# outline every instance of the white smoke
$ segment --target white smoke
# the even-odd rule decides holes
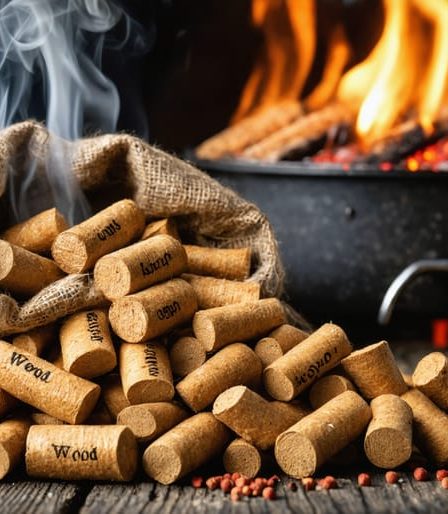
[[[131,32],[131,20],[118,5],[108,0],[0,0],[0,128],[6,127],[13,123],[37,116],[45,120],[48,130],[63,138],[72,140],[84,136],[86,129],[104,133],[115,132],[120,109],[120,99],[115,85],[102,73],[102,57],[108,32],[120,22],[125,25],[123,45]],[[89,209],[86,199],[69,172],[70,163],[55,143],[51,149],[46,167],[46,183],[36,176],[36,165],[30,161],[25,179],[16,180],[13,173],[10,181],[11,203],[17,219],[23,219],[52,204],[61,209],[71,222],[76,222],[88,215]]]

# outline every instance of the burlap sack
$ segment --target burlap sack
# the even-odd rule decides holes
[[[133,198],[149,217],[158,218],[176,216],[181,228],[188,228],[194,242],[200,245],[230,248],[250,246],[253,250],[255,270],[249,280],[260,282],[263,296],[280,296],[283,289],[284,272],[272,228],[266,216],[256,207],[191,165],[147,144],[138,138],[125,134],[115,134],[84,139],[73,142],[63,141],[62,145],[71,162],[72,171],[84,191],[100,190],[109,186],[112,179],[122,181],[123,189],[131,189]],[[20,174],[25,163],[33,160],[42,168],[47,154],[51,137],[44,126],[32,121],[28,121],[8,127],[0,132],[0,197],[5,193],[8,171],[12,165],[15,174]],[[40,298],[39,303],[60,314],[68,314],[64,301],[60,301],[62,308],[57,305],[58,301],[52,289],[50,296]],[[25,326],[27,320],[18,321],[20,314],[9,311],[10,323]],[[82,281],[78,283],[85,295],[94,297],[96,292],[89,292],[89,285]],[[0,335],[10,331],[0,326]]]

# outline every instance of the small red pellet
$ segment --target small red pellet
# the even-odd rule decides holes
[[[212,477],[206,480],[206,487],[210,490],[214,490],[218,488],[220,485],[220,480],[217,479],[217,477]]]
[[[275,489],[272,487],[265,487],[262,492],[262,495],[265,500],[274,500],[276,497]]]
[[[362,473],[358,475],[358,485],[362,487],[372,486],[371,485],[371,478],[369,474],[367,473]]]
[[[332,476],[328,476],[323,479],[324,480],[319,481],[319,486],[323,489],[333,489],[337,488],[337,483],[336,479]]]
[[[287,483],[287,488],[292,491],[294,492],[297,491],[298,488],[296,483],[291,481]]]
[[[235,502],[240,501],[241,497],[241,492],[240,488],[236,487],[233,487],[231,491],[230,496],[231,500]]]
[[[427,481],[429,477],[428,478],[428,473],[426,469],[422,467],[419,467],[415,469],[413,473],[414,479],[418,481]]]
[[[235,485],[239,487],[243,487],[247,485],[249,485],[250,480],[245,477],[241,476],[235,480]]]
[[[441,481],[441,484],[442,488],[447,489],[448,489],[448,477],[444,477]]]
[[[262,488],[258,486],[251,488],[252,494],[253,497],[257,497],[262,495]]]
[[[225,493],[229,493],[234,486],[234,484],[232,480],[228,478],[223,478],[221,481],[220,486],[221,490]]]
[[[310,491],[314,490],[316,485],[315,481],[312,477],[302,478],[302,484],[305,490],[306,491]]]
[[[196,476],[192,477],[191,483],[194,488],[202,488],[204,485],[204,478],[200,476]]]
[[[442,481],[444,478],[448,477],[448,470],[442,469],[436,471],[436,477],[438,481]]]
[[[233,472],[235,473],[232,473],[231,478],[235,483],[238,478],[240,478],[241,474],[237,472]]]
[[[267,483],[267,481],[266,479],[261,477],[257,477],[256,479],[255,477],[255,484],[256,484],[261,487],[266,487]]]
[[[387,471],[385,474],[385,479],[386,483],[391,484],[395,484],[398,482],[399,476],[397,472],[393,471]]]
[[[226,473],[222,476],[223,480],[224,478],[227,479],[232,479],[232,474],[230,473]]]
[[[241,490],[243,496],[251,496],[252,492],[252,491],[249,486],[250,485],[244,485]]]

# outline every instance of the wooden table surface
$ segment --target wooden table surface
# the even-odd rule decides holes
[[[432,473],[429,482],[416,482],[409,472],[401,472],[400,484],[385,485],[383,473],[373,473],[372,487],[358,487],[356,480],[357,473],[366,469],[352,469],[350,473],[334,470],[333,474],[338,477],[338,488],[330,491],[315,491],[305,492],[299,484],[298,490],[294,492],[285,487],[289,479],[282,480],[277,489],[278,500],[266,501],[260,498],[247,499],[234,503],[220,491],[211,492],[205,489],[195,489],[186,484],[167,487],[154,483],[143,477],[131,484],[105,484],[31,481],[18,478],[24,476],[19,472],[0,483],[0,514],[66,514],[79,512],[83,514],[132,514],[136,513],[159,514],[208,513],[225,514],[229,513],[248,514],[264,513],[281,514],[295,513],[324,514],[383,514],[406,513],[417,514],[448,514],[448,490],[443,489]],[[421,357],[433,348],[427,343],[410,343],[393,345],[394,353],[404,371],[410,372]]]

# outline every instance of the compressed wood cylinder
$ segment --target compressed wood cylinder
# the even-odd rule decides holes
[[[100,258],[95,265],[94,274],[95,286],[110,300],[122,297],[149,287],[154,284],[176,277],[185,271],[187,267],[187,255],[181,243],[172,237],[165,235],[158,235],[136,243]]]
[[[443,466],[448,464],[448,416],[440,409],[425,395],[420,391],[416,389],[411,389],[402,395],[402,399],[412,408],[414,422],[413,426],[418,447],[422,449],[428,456],[433,461],[437,464]]]
[[[175,376],[184,377],[202,365],[206,360],[206,351],[196,338],[187,336],[177,339],[171,347],[169,354],[172,370]]]
[[[94,408],[100,394],[100,386],[62,370],[50,363],[28,352],[18,349],[4,341],[0,341],[0,387],[18,399],[52,416],[72,424],[80,424],[88,417]]]
[[[69,228],[69,226],[61,213],[55,207],[44,211],[36,215],[21,223],[15,225],[6,230],[0,237],[2,239],[32,252],[40,254],[45,254],[50,252],[52,244],[57,236],[59,234]]]
[[[371,410],[367,403],[356,393],[352,391],[347,391],[337,396],[278,436],[275,445],[275,456],[278,464],[284,472],[296,478],[311,477],[321,465],[327,461],[360,435],[370,421],[371,415]]]
[[[411,409],[404,400],[395,395],[385,394],[377,397],[373,399],[370,405],[372,412],[372,420],[370,421],[364,441],[364,450],[367,457],[371,463],[380,468],[391,469],[395,468],[408,461],[411,456],[412,450],[412,425],[413,415]]]
[[[26,447],[26,467],[28,475],[38,478],[72,480],[99,480],[128,481],[132,479],[136,471],[138,458],[137,445],[134,435],[128,427],[117,425],[94,426],[88,425],[71,426],[67,425],[36,425],[31,427],[28,435]]]
[[[120,347],[120,356],[119,360],[120,372],[124,393],[131,405],[146,403],[169,401],[173,398],[175,392],[170,364],[167,351],[163,344],[156,342],[149,342],[142,344],[136,344],[122,343]]]
[[[239,438],[232,441],[225,450],[223,456],[223,464],[227,473],[239,473],[249,478],[253,478],[257,476],[261,468],[262,462],[262,457],[258,449],[253,445],[241,438]]]
[[[25,453],[26,440],[30,424],[30,420],[24,417],[14,417],[0,423],[0,480],[4,478],[21,460]]]
[[[251,248],[226,249],[205,247],[190,245],[184,245],[185,249],[187,253],[190,273],[200,275],[210,276],[232,280],[244,280],[248,278],[250,273],[251,259]]]
[[[330,374],[332,375],[327,375],[318,380],[310,389],[309,400],[313,408],[316,409],[322,406],[322,405],[336,396],[348,390],[354,391],[355,389],[352,383],[346,378],[340,375]]]
[[[59,234],[52,245],[52,255],[59,267],[68,273],[82,273],[91,269],[99,258],[126,245],[143,233],[145,222],[145,217],[143,212],[132,200],[126,199],[115,203],[83,222]]]
[[[412,380],[415,387],[421,391],[442,409],[448,410],[448,359],[442,352],[432,352],[420,360],[412,376]]]
[[[261,362],[252,349],[242,343],[234,343],[224,348],[208,360],[200,367],[188,375],[176,385],[177,391],[187,405],[195,412],[201,411],[213,403],[217,396],[229,388],[241,384],[254,387],[259,383],[262,370]]]
[[[144,240],[157,235],[167,235],[172,237],[180,241],[179,233],[178,232],[176,222],[171,218],[166,218],[160,220],[154,221],[148,224],[145,229],[141,238],[143,240]]]
[[[31,296],[39,292],[51,283],[61,278],[64,274],[52,260],[33,253],[5,241],[0,240],[0,288],[5,288],[13,294],[24,296]]]
[[[116,355],[109,328],[107,313],[101,309],[95,309],[78,313],[68,317],[62,325],[60,332],[60,343],[64,369],[78,376],[85,378],[91,378],[103,375],[115,368],[117,361]]]
[[[120,412],[117,417],[117,424],[128,426],[134,434],[138,442],[147,442],[155,439],[188,417],[187,412],[177,404],[168,402],[157,402],[155,403],[144,403],[127,407]]]
[[[192,318],[197,309],[197,299],[193,289],[188,283],[178,278],[166,282],[126,297],[120,298],[114,301],[109,311],[109,317],[112,327],[116,334],[125,341],[132,343],[139,343],[158,336],[177,326],[187,322]]]
[[[260,284],[253,282],[244,282],[197,275],[189,274],[183,274],[182,278],[188,282],[193,287],[198,299],[198,305],[200,309],[209,309],[230,304],[254,302],[260,299]]]
[[[258,448],[265,450],[273,446],[278,435],[299,421],[303,416],[298,412],[294,411],[280,410],[275,403],[271,403],[245,386],[234,386],[221,393],[216,399],[213,406],[213,414],[234,432],[244,439]]]
[[[13,345],[35,355],[40,356],[50,344],[55,342],[57,337],[56,328],[54,324],[53,324],[37,328],[25,333],[15,336],[12,341]]]
[[[285,401],[289,401],[315,382],[319,377],[333,368],[346,356],[351,352],[352,347],[344,331],[335,324],[325,324],[306,339],[275,361],[264,370],[264,384],[267,391],[274,399]]]
[[[42,412],[37,411],[31,413],[30,416],[33,425],[62,425],[66,424],[65,422],[47,414]]]
[[[356,351],[341,361],[344,370],[362,394],[367,399],[372,399],[383,394],[390,394],[401,395],[408,389],[387,342],[382,340],[381,342],[368,346],[360,350]]]
[[[262,362],[264,367],[268,366],[277,359],[281,357],[291,349],[304,340],[310,335],[299,329],[288,324],[284,324],[274,330],[266,337],[261,339],[255,346],[255,352],[259,357]]]
[[[243,341],[262,336],[286,321],[285,313],[280,301],[274,298],[270,298],[248,303],[229,305],[206,310],[198,311],[193,318],[193,328],[195,336],[208,352],[216,351],[230,343],[238,341]]]
[[[145,450],[143,457],[143,463],[144,469],[148,476],[164,484],[170,484],[212,459],[221,453],[229,439],[229,433],[226,427],[210,413],[201,413],[193,416],[180,423],[155,441]]]
[[[114,419],[116,419],[119,413],[125,408],[131,405],[124,393],[120,375],[112,373],[102,378],[101,383],[102,399]]]

